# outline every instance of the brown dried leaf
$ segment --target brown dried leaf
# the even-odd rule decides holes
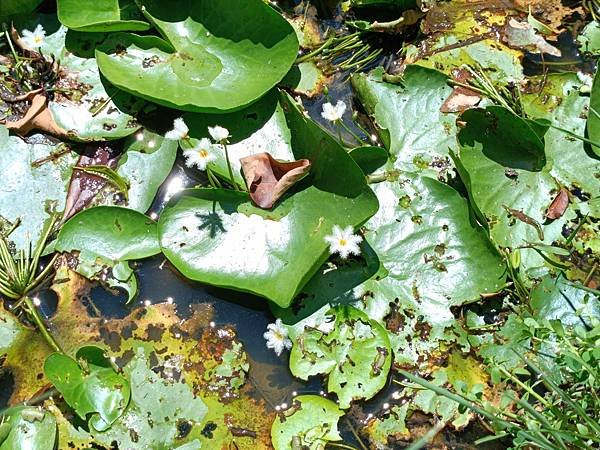
[[[549,219],[553,220],[558,219],[563,215],[567,208],[569,204],[569,193],[565,188],[561,188],[559,192],[553,200],[549,206],[545,215]]]
[[[461,113],[470,108],[478,105],[481,100],[481,95],[478,93],[472,90],[462,86],[456,86],[452,92],[439,109],[441,113]],[[471,74],[465,69],[458,69],[453,72],[453,78],[457,83],[466,84],[471,77]]]
[[[21,135],[25,135],[34,130],[39,130],[61,138],[70,138],[68,132],[57,125],[52,116],[47,106],[47,98],[42,94],[35,94],[31,102],[31,105],[24,117],[17,121],[12,122],[8,121],[5,124],[8,129],[12,130]]]
[[[266,209],[271,208],[278,199],[292,186],[309,172],[310,166],[310,162],[306,159],[290,162],[281,162],[274,159],[270,154],[265,152],[245,157],[240,160],[245,179],[249,190],[250,196],[255,204],[260,207]]]
[[[67,220],[78,212],[89,206],[100,192],[107,186],[108,182],[100,176],[85,172],[81,170],[74,170],[71,177],[63,217],[63,221]],[[81,155],[76,165],[78,167],[96,166],[101,165],[112,169],[116,169],[119,157],[113,149],[105,143],[91,143],[86,145],[84,154]]]

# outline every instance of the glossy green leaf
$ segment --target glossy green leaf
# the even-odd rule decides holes
[[[514,249],[532,242],[549,244],[562,237],[561,233],[563,226],[572,215],[570,209],[559,219],[547,223],[544,215],[556,193],[559,185],[549,172],[550,163],[539,170],[539,158],[535,157],[534,149],[539,145],[536,133],[529,131],[529,137],[512,135],[512,131],[517,125],[512,121],[498,122],[498,126],[492,134],[487,134],[486,121],[481,119],[485,113],[477,111],[469,111],[463,115],[468,125],[459,132],[459,142],[463,145],[457,162],[460,175],[468,190],[472,203],[482,222],[487,225],[491,239],[499,247],[509,247]],[[527,272],[545,265],[544,260],[533,250],[524,248],[521,252],[521,263]],[[512,138],[499,140],[503,135]],[[519,142],[523,147],[514,145]]]
[[[16,248],[25,248],[27,242],[37,243],[45,222],[50,218],[49,211],[53,206],[59,213],[64,207],[72,166],[77,162],[77,155],[73,152],[68,152],[53,160],[52,155],[57,155],[65,150],[63,146],[47,139],[41,135],[34,135],[27,142],[17,136],[10,136],[7,129],[0,125],[0,171],[2,175],[2,183],[0,187],[0,228],[7,230],[20,218],[22,223],[10,236],[10,240],[14,242]]]
[[[589,293],[583,290],[568,284],[563,277],[555,278],[546,275],[532,290],[531,295],[531,307],[533,311],[533,316],[540,320],[558,320],[565,326],[569,325],[588,326],[596,320],[600,320],[600,306],[597,300]]]
[[[590,100],[587,127],[587,132],[590,139],[594,142],[600,144],[600,76],[598,70],[594,78]],[[600,148],[594,145],[590,147],[597,157],[600,157]]]
[[[586,119],[580,112],[589,108],[590,98],[580,91],[585,87],[584,82],[576,74],[570,73],[548,74],[541,93],[524,94],[523,103],[526,112],[532,117],[537,117],[551,121],[553,125],[567,130],[579,136],[584,136],[586,131]],[[563,185],[572,189],[580,189],[594,198],[598,198],[600,194],[600,164],[593,153],[594,147],[589,147],[592,153],[588,152],[584,143],[580,140],[574,139],[564,132],[550,127],[545,136],[545,150],[548,160],[552,162],[550,174],[558,180]],[[593,113],[589,111],[588,116],[588,126]]]
[[[448,154],[448,148],[456,149],[455,135],[457,131],[455,123],[457,115],[452,113],[446,114],[440,112],[440,108],[446,99],[452,92],[445,75],[437,71],[416,66],[408,66],[404,74],[401,84],[393,84],[382,81],[382,74],[376,71],[369,75],[357,74],[352,77],[352,83],[362,104],[373,118],[380,131],[380,137],[390,153],[393,164],[393,168],[413,172],[421,172],[437,177],[439,172],[444,172],[451,164]]]
[[[125,152],[119,160],[116,172],[127,181],[129,187],[126,206],[131,209],[144,213],[149,209],[159,188],[171,171],[177,155],[177,142],[163,138],[157,134],[144,130],[126,139],[124,143]]]
[[[229,139],[228,150],[233,172],[236,182],[243,186],[245,182],[240,171],[241,167],[239,160],[246,156],[264,152],[268,152],[276,159],[287,161],[293,160],[294,156],[290,144],[290,134],[279,99],[277,91],[273,90],[251,105],[241,110],[226,114],[216,114],[186,113],[183,118],[189,128],[190,144],[196,145],[201,138],[210,138],[207,128],[217,125],[227,128],[231,135]],[[220,145],[212,147],[217,159],[207,166],[225,180],[230,180],[224,150]],[[184,150],[189,144],[182,143]]]
[[[112,276],[107,279],[109,285],[123,288],[128,292],[130,301],[134,296],[137,290],[137,281],[127,261],[145,258],[161,252],[158,242],[156,223],[139,212],[130,209],[114,206],[100,206],[82,211],[70,219],[60,230],[55,245],[55,250],[64,252],[77,251],[79,261],[76,270],[83,275],[91,279],[106,278],[100,276],[107,267],[112,269]]]
[[[98,347],[89,346],[78,349],[75,360],[62,353],[53,353],[46,360],[43,372],[61,394],[69,406],[73,408],[79,417],[86,420],[88,415],[92,414],[90,421],[91,426],[100,431],[107,429],[122,415],[129,402],[131,393],[129,381],[115,371],[110,361],[104,354],[104,350]]]
[[[385,165],[388,160],[389,154],[385,148],[374,146],[361,146],[353,149],[349,152],[351,156],[361,169],[365,175],[370,174]]]
[[[41,49],[44,54],[53,55],[60,60],[62,70],[61,77],[57,84],[64,87],[60,95],[55,95],[48,106],[57,125],[69,133],[73,140],[84,141],[92,141],[118,139],[130,135],[139,129],[139,125],[131,114],[136,100],[129,95],[104,82],[101,78],[93,50],[105,37],[104,35],[67,31],[67,27],[61,26],[57,31],[46,37]]]
[[[499,291],[504,285],[504,267],[501,259],[481,228],[472,224],[467,203],[453,188],[436,180],[417,176],[402,176],[396,181],[376,184],[374,188],[380,203],[380,211],[365,224],[365,239],[379,257],[381,267],[378,273],[353,291],[357,299],[364,299],[374,304],[393,304],[393,310],[388,326],[397,364],[415,364],[425,355],[438,349],[441,342],[456,339],[449,330],[455,321],[450,307],[479,300],[481,294]]]
[[[199,424],[207,413],[207,407],[201,399],[196,397],[188,385],[180,381],[162,378],[149,367],[149,357],[141,346],[134,350],[134,357],[123,369],[124,376],[128,379],[131,386],[131,401],[125,412],[111,427],[104,431],[91,430],[95,441],[109,448],[115,440],[120,448],[127,449],[137,448],[159,450],[184,449],[188,450],[201,448],[197,439],[178,438],[180,432],[178,428],[179,424],[186,424],[191,427]]]
[[[62,24],[71,29],[80,31],[99,32],[120,31],[129,30],[134,31],[141,30],[139,31],[147,30],[150,26],[144,19],[134,0],[98,0],[94,2],[93,6],[82,5],[80,1],[76,0],[57,0],[57,11],[58,17]]]
[[[464,112],[461,116],[461,120],[467,123],[466,127],[460,131],[460,145],[472,147],[476,142],[481,143],[483,154],[488,158],[507,168],[526,170],[530,172],[539,171],[545,166],[546,160],[543,137],[548,128],[517,116],[505,108],[498,106],[489,106],[485,109],[471,109]]]
[[[309,450],[318,450],[324,448],[329,441],[338,441],[342,439],[338,431],[338,420],[345,414],[334,402],[316,395],[301,395],[294,398],[291,407],[276,418],[271,430],[272,444],[276,450],[288,450],[294,448],[305,448]]]
[[[577,41],[581,46],[581,50],[586,53],[590,53],[594,55],[600,54],[600,24],[596,21],[592,21],[586,25],[577,37]]]
[[[297,56],[298,42],[292,26],[269,6],[260,0],[203,0],[192,3],[185,0],[177,0],[166,3],[159,0],[140,1],[144,13],[166,40],[150,36],[138,36],[131,34],[117,34],[110,37],[96,52],[98,63],[103,74],[111,82],[122,89],[163,105],[190,111],[218,112],[238,109],[260,98],[285,76]]]
[[[323,237],[331,234],[333,225],[356,226],[365,222],[377,210],[377,202],[360,169],[343,148],[315,123],[305,118],[289,98],[284,98],[283,107],[291,134],[294,159],[308,158],[312,164],[311,174],[291,190],[273,209],[268,211],[253,207],[245,193],[215,189],[194,189],[185,191],[177,198],[171,201],[161,216],[159,223],[160,242],[165,256],[188,278],[215,285],[254,293],[265,297],[283,307],[287,307],[298,291],[317,270],[327,257],[327,244]]]
[[[37,407],[27,406],[17,406],[0,411],[0,450],[23,450],[27,449],[38,450],[54,450],[56,438],[56,420],[52,414]]]
[[[341,305],[333,308],[326,312],[324,317],[317,313],[318,318],[311,316],[304,323],[304,330],[294,338],[290,358],[290,370],[295,376],[305,380],[314,375],[320,374],[327,375],[327,390],[337,394],[340,407],[344,409],[348,408],[353,400],[372,398],[385,385],[392,360],[390,344],[386,329],[376,321],[372,320],[363,312],[351,306]]]

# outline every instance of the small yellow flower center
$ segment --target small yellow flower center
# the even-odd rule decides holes
[[[39,36],[35,36],[37,37],[34,37],[34,42],[37,44],[41,44],[43,41],[43,37]]]
[[[199,152],[200,157],[205,158],[207,158],[209,156],[209,152],[207,150],[203,149],[202,148]]]
[[[339,243],[342,246],[346,246],[347,244],[347,240],[345,239],[341,239],[340,238]]]
[[[280,341],[284,340],[284,336],[279,332],[276,331],[274,334],[274,336],[276,339],[276,340]]]

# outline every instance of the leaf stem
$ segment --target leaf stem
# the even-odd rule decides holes
[[[64,352],[54,338],[47,329],[45,324],[37,308],[29,297],[24,297],[23,300],[25,306],[25,310],[32,321],[36,326],[42,335],[49,346],[56,352],[64,354]]]
[[[230,182],[236,191],[240,191],[240,189],[237,184],[234,178],[233,171],[232,169],[228,151],[227,144],[223,142],[224,153],[225,151],[226,161],[227,165],[229,174]]]

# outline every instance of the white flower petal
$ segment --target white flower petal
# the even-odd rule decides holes
[[[185,138],[188,136],[189,130],[182,118],[175,118],[173,125],[173,129],[165,134],[165,139],[176,140],[180,140]]]
[[[344,101],[338,100],[335,106],[328,102],[323,105],[323,109],[320,115],[325,119],[332,122],[336,122],[342,119],[343,115],[346,110],[346,105]]]
[[[226,140],[230,137],[229,131],[225,128],[217,125],[213,127],[208,127],[208,131],[213,140],[218,143],[221,143]]]
[[[280,319],[277,319],[275,323],[269,324],[267,327],[268,331],[263,334],[263,337],[267,340],[266,344],[267,348],[273,349],[278,356],[282,353],[284,349],[291,349],[292,345],[291,341],[288,337],[288,333],[287,329]]]

